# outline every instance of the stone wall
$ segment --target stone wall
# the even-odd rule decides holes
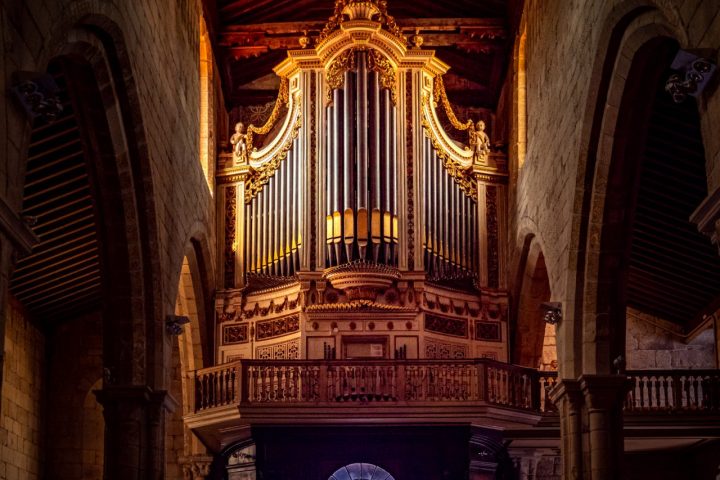
[[[511,178],[517,178],[517,185],[511,185],[509,212],[509,252],[514,252],[507,265],[517,265],[523,242],[530,233],[541,245],[546,261],[553,299],[564,303],[565,325],[561,326],[559,348],[560,362],[574,375],[580,372],[581,335],[574,333],[582,324],[582,318],[575,318],[576,289],[581,278],[576,276],[580,245],[580,231],[583,195],[593,186],[585,172],[591,129],[603,65],[607,52],[610,33],[625,14],[643,5],[658,8],[647,22],[671,25],[682,48],[716,48],[720,41],[720,3],[695,0],[642,1],[638,0],[571,0],[559,2],[527,1],[523,19],[527,26],[526,71],[527,150],[523,166],[512,160]],[[720,96],[711,87],[699,101],[710,186],[720,184],[720,138],[715,132],[720,116]],[[597,265],[589,265],[586,275],[590,289],[594,286]],[[595,249],[600,238],[591,232],[590,245]],[[607,103],[617,106],[620,98],[611,97]],[[607,145],[613,138],[600,138],[600,145]],[[510,144],[519,143],[515,129]],[[621,57],[618,65],[628,64],[630,59]],[[617,109],[603,109],[610,118]],[[515,72],[511,77],[516,81],[520,76]],[[516,272],[509,272],[509,278],[515,278]],[[517,96],[517,82],[513,91]]]
[[[183,256],[193,235],[204,240],[206,252],[214,257],[214,204],[199,158],[199,121],[200,93],[199,64],[201,1],[152,0],[148,1],[64,0],[53,1],[29,0],[0,3],[0,91],[7,92],[12,84],[12,74],[18,70],[44,72],[49,60],[60,53],[73,39],[69,32],[85,23],[105,31],[111,47],[123,63],[123,79],[129,88],[129,101],[125,104],[134,117],[129,125],[138,144],[129,146],[131,151],[137,151],[144,178],[133,178],[135,190],[145,195],[146,203],[137,214],[147,218],[133,219],[133,212],[127,212],[129,221],[139,220],[149,235],[145,253],[155,276],[151,288],[157,293],[157,312],[173,312],[178,278]],[[0,197],[16,211],[20,209],[28,135],[28,122],[10,95],[2,94],[0,101]],[[210,97],[214,102],[222,116],[221,98],[212,91]],[[208,257],[204,262],[212,269],[213,261]]]
[[[43,435],[47,440],[46,453],[47,472],[53,472],[54,478],[92,480],[100,480],[102,471],[103,437],[104,424],[102,412],[93,391],[101,386],[103,374],[102,353],[102,317],[96,313],[63,322],[48,335],[47,370],[48,398]]]
[[[627,369],[631,370],[654,369],[716,369],[715,358],[714,332],[712,328],[707,328],[691,339],[684,338],[678,327],[666,321],[638,311],[628,307],[627,312],[627,331],[626,335]]]
[[[32,480],[42,478],[42,446],[43,436],[41,431],[42,421],[41,407],[45,389],[44,374],[46,353],[44,335],[26,318],[20,305],[12,299],[6,304],[6,316],[3,371],[3,384],[0,409],[0,478],[11,480]]]

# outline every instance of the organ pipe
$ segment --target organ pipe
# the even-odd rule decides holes
[[[465,194],[443,166],[429,139],[425,139],[423,145],[423,182],[425,195],[424,210],[425,223],[424,238],[426,269],[430,279],[459,279],[477,276],[477,208],[474,200]]]
[[[342,84],[331,91],[331,101],[324,109],[326,132],[320,159],[325,162],[326,175],[319,183],[324,183],[328,193],[319,213],[325,219],[326,243],[324,266],[330,266],[361,260],[397,265],[400,233],[398,229],[398,182],[406,180],[398,178],[398,113],[389,89],[384,87],[380,74],[369,60],[367,51],[356,52],[352,68],[342,74]],[[287,276],[298,272],[303,245],[302,228],[307,221],[304,200],[308,194],[309,180],[304,155],[305,136],[295,139],[274,173],[258,193],[245,205],[247,222],[244,233],[249,241],[245,241],[246,269],[250,273]],[[429,278],[456,279],[477,275],[478,228],[476,200],[467,195],[448,172],[429,138],[424,138],[419,153],[422,196],[424,259]]]

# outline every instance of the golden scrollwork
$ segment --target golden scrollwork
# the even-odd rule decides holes
[[[434,149],[437,155],[441,160],[444,168],[466,195],[477,202],[477,185],[472,170],[472,166],[466,166],[456,163],[444,149],[439,141],[434,134],[432,129],[425,115],[421,115],[421,119],[425,136],[429,138]],[[426,93],[422,98],[423,107],[430,101]]]
[[[459,121],[452,108],[448,99],[442,76],[440,74],[434,78],[433,93],[435,102],[441,103],[448,118],[455,129],[463,131],[468,129],[473,126],[473,121],[470,119],[463,123]]]
[[[364,2],[371,3],[376,6],[379,13],[377,17],[377,21],[386,27],[391,34],[400,39],[405,43],[406,41],[401,29],[397,24],[395,18],[388,13],[387,4],[387,0],[336,0],[333,14],[326,23],[318,38],[318,44],[323,42],[329,35],[338,29],[340,25],[344,20],[343,12],[347,6],[353,3],[357,3]]]
[[[397,79],[396,72],[389,60],[377,50],[370,49],[368,53],[368,67],[370,71],[374,71],[378,73],[380,78],[380,84],[382,88],[387,89],[391,92],[391,99],[393,104],[397,105]]]
[[[253,134],[263,135],[270,132],[280,115],[283,106],[287,106],[289,102],[289,83],[288,78],[282,76],[278,97],[271,113],[264,125],[257,127],[252,124],[248,126],[246,136],[246,147],[248,152],[251,152],[253,148]]]
[[[281,149],[268,161],[255,170],[252,170],[247,179],[245,194],[245,203],[249,203],[262,189],[276,172],[282,161],[286,158],[295,138],[297,138],[300,129],[302,125],[301,104],[301,100],[298,96],[295,101],[295,123],[292,125],[290,134],[285,141]]]
[[[344,72],[355,69],[355,55],[356,49],[352,49],[344,52],[340,55],[331,63],[326,68],[326,81],[328,86],[326,102],[329,106],[332,102],[332,93],[334,89],[342,88],[344,80],[343,81]]]

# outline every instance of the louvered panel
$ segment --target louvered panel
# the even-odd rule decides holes
[[[22,303],[32,316],[44,324],[70,317],[99,306],[101,282],[100,257],[90,181],[78,119],[67,96],[64,76],[56,64],[54,75],[61,90],[60,94],[64,107],[62,115],[54,123],[35,126],[31,135],[24,191],[23,215],[35,220],[33,230],[41,241],[31,253],[19,260],[13,273],[10,289],[13,295]]]

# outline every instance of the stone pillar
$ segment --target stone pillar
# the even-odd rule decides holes
[[[551,398],[559,408],[561,423],[561,445],[563,456],[563,478],[574,480],[611,480],[620,478],[620,470],[624,448],[622,408],[630,383],[625,375],[583,375],[578,380],[564,379],[551,392]]]
[[[582,427],[581,417],[582,405],[582,393],[579,380],[563,379],[550,391],[550,398],[558,408],[560,417],[561,449],[563,461],[563,479],[575,480],[583,478],[582,473],[583,460]]]
[[[94,392],[103,409],[105,423],[104,480],[139,480],[164,478],[164,441],[165,413],[173,409],[173,399],[164,391],[153,391],[149,386],[120,386],[108,385]]]
[[[608,480],[620,478],[620,473],[624,449],[622,408],[630,385],[628,378],[623,375],[582,375],[580,380],[587,418],[587,434],[590,438],[584,444],[589,444],[589,478],[593,480]]]
[[[183,474],[185,480],[206,480],[210,472],[213,460],[213,457],[206,455],[191,455],[180,459],[180,463],[182,468]]]

